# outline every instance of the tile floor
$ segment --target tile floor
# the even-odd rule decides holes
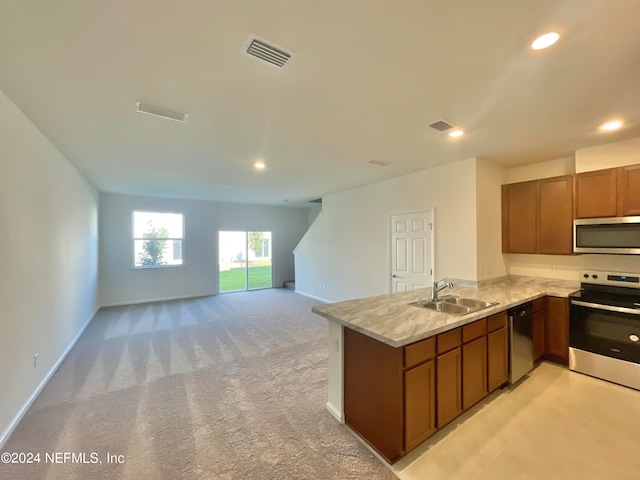
[[[526,378],[514,387],[508,387],[493,394],[390,468],[402,480],[450,480],[541,479],[584,480],[597,479],[640,480],[640,392],[570,371],[560,366],[543,362]]]

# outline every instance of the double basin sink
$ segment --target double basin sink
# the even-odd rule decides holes
[[[446,296],[434,301],[422,301],[414,302],[410,304],[416,306],[433,310],[439,312],[457,315],[464,315],[478,311],[499,304],[496,302],[488,302],[480,300],[462,297],[452,296]]]

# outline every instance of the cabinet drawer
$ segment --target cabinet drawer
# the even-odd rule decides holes
[[[405,347],[405,354],[404,358],[405,362],[405,368],[410,368],[423,362],[435,356],[435,337],[432,337],[412,344]]]
[[[487,317],[462,327],[462,340],[464,344],[470,341],[480,337],[487,334]]]
[[[437,354],[443,353],[461,345],[461,328],[456,328],[456,329],[437,335]]]
[[[506,327],[507,323],[507,313],[508,312],[505,311],[489,316],[487,320],[488,326],[488,332],[494,331],[500,328]]]
[[[545,310],[546,304],[546,297],[542,297],[533,301],[533,313]]]

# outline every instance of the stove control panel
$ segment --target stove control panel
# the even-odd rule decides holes
[[[581,271],[581,282],[584,283],[602,285],[619,286],[635,288],[640,288],[640,273],[613,272],[607,271],[598,271],[591,270],[587,271]]]

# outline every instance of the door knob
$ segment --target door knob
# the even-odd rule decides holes
[[[393,278],[396,278],[398,276],[395,274],[391,274],[392,279]]]

